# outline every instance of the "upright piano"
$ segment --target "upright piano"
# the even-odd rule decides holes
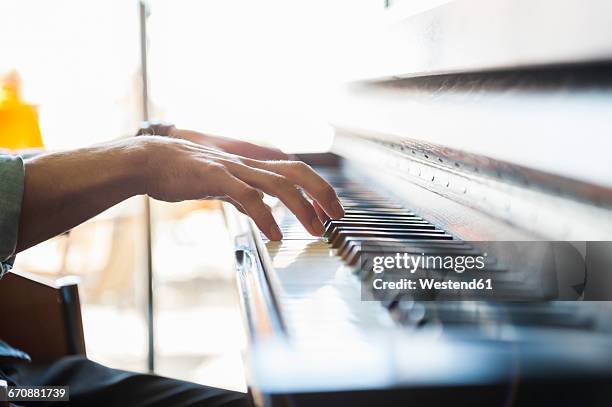
[[[545,405],[612,406],[612,266],[612,5],[611,1],[545,0],[467,0],[420,2],[416,12],[399,0],[384,2],[391,21],[379,35],[380,47],[363,48],[363,72],[339,90],[330,119],[336,135],[330,153],[301,156],[335,187],[347,211],[343,219],[327,222],[324,238],[312,238],[280,202],[273,209],[285,238],[280,242],[268,242],[249,219],[228,205],[226,215],[235,244],[236,276],[249,343],[246,359],[249,387],[258,406],[347,405],[356,406],[421,405],[486,406]],[[372,282],[377,276],[365,264],[375,254],[397,252],[449,255],[489,253],[486,272],[498,285],[498,296],[472,297],[436,289],[413,294],[404,290],[372,293]],[[422,272],[442,282],[446,278],[426,268]]]

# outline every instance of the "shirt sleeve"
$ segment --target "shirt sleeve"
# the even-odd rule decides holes
[[[23,159],[19,156],[0,155],[0,278],[12,268],[16,246],[24,186],[24,168]]]

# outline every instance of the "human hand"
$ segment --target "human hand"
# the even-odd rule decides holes
[[[263,201],[262,192],[278,197],[295,215],[310,233],[317,236],[322,235],[325,229],[319,217],[341,218],[345,213],[333,188],[305,163],[296,161],[266,161],[244,157],[179,139],[151,136],[139,137],[145,157],[145,190],[147,194],[156,199],[167,201],[178,201],[196,199],[224,199],[252,218],[267,237],[272,240],[281,240],[282,234],[268,207]],[[300,188],[312,199],[313,203],[306,199]]]

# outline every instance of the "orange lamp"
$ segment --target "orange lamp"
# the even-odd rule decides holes
[[[16,71],[12,71],[3,78],[0,82],[0,148],[15,150],[43,147],[42,138],[38,122],[38,114],[35,106],[26,103],[21,100],[20,89],[21,82],[19,76]]]

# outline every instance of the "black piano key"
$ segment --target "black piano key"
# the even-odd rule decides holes
[[[366,225],[372,225],[374,228],[376,225],[397,224],[422,224],[431,225],[430,223],[422,219],[412,218],[406,218],[408,219],[400,218],[385,219],[381,218],[369,218],[343,217],[345,218],[334,220],[335,219],[330,219],[325,222],[325,227],[332,227],[346,225],[353,225],[351,224],[359,225],[363,224]]]
[[[348,237],[358,238],[361,237],[379,237],[402,238],[410,238],[413,236],[428,235],[435,236],[447,236],[452,239],[452,237],[442,230],[437,229],[427,230],[429,229],[407,228],[395,229],[373,228],[360,229],[347,227],[349,228],[337,228],[333,234],[333,238],[329,239],[333,246],[335,242],[341,241]]]
[[[377,237],[361,237],[357,238],[347,238],[338,249],[338,254],[344,259],[350,249],[354,246],[361,246],[368,243],[379,244],[399,243],[406,246],[411,245],[425,246],[431,244],[448,244],[451,248],[453,245],[462,246],[466,246],[465,242],[458,240],[454,240],[422,239],[399,238]]]
[[[444,231],[437,229],[431,225],[422,225],[418,224],[416,225],[412,224],[410,225],[406,225],[390,227],[386,225],[385,226],[369,227],[339,226],[332,229],[326,236],[328,241],[332,242],[336,240],[340,234],[349,235],[353,232],[361,233],[372,232],[380,232],[395,233],[425,231],[429,233],[444,233]]]
[[[392,205],[387,203],[371,202],[349,202],[340,200],[345,210],[364,210],[373,211],[382,210],[386,211],[388,210],[403,211],[405,210],[402,206],[398,205]]]
[[[433,250],[438,248],[440,251],[449,250],[459,250],[470,251],[475,250],[470,244],[460,240],[420,240],[396,238],[361,238],[361,239],[351,241],[351,246],[355,246],[365,250],[382,250],[397,251],[401,249],[412,249],[425,248]]]
[[[385,209],[371,210],[349,209],[351,208],[345,210],[345,214],[348,215],[374,216],[379,215],[391,217],[414,216],[416,215],[412,212],[404,210],[399,210],[391,208]]]
[[[366,221],[371,220],[387,220],[391,221],[404,220],[424,220],[416,215],[402,215],[398,214],[392,215],[384,214],[386,215],[380,214],[373,214],[369,215],[359,214],[353,214],[349,213],[344,216],[341,220],[362,220]]]
[[[326,233],[329,234],[334,231],[341,229],[370,230],[374,231],[379,230],[411,229],[432,230],[438,229],[434,225],[424,222],[394,222],[380,223],[358,222],[347,222],[337,221],[339,222],[330,223],[325,225]]]
[[[347,232],[348,233],[341,232],[335,240],[331,242],[333,248],[341,248],[347,241],[373,237],[380,238],[414,239],[415,240],[419,239],[426,240],[451,240],[454,238],[443,231],[431,231],[415,230],[413,231],[392,232],[374,231],[369,231]]]
[[[417,223],[430,225],[430,223],[423,219],[415,216],[407,217],[397,217],[389,218],[378,216],[379,217],[371,216],[373,217],[363,216],[346,216],[340,219],[329,219],[325,222],[325,226],[336,223],[336,224],[345,223],[347,224],[363,222],[375,224],[398,223]]]
[[[432,230],[436,227],[424,221],[387,222],[383,223],[356,221],[340,221],[331,221],[325,224],[325,232],[324,236],[327,237],[331,235],[337,228],[347,227],[366,230],[369,229],[399,229],[403,228],[420,229],[427,229]]]

